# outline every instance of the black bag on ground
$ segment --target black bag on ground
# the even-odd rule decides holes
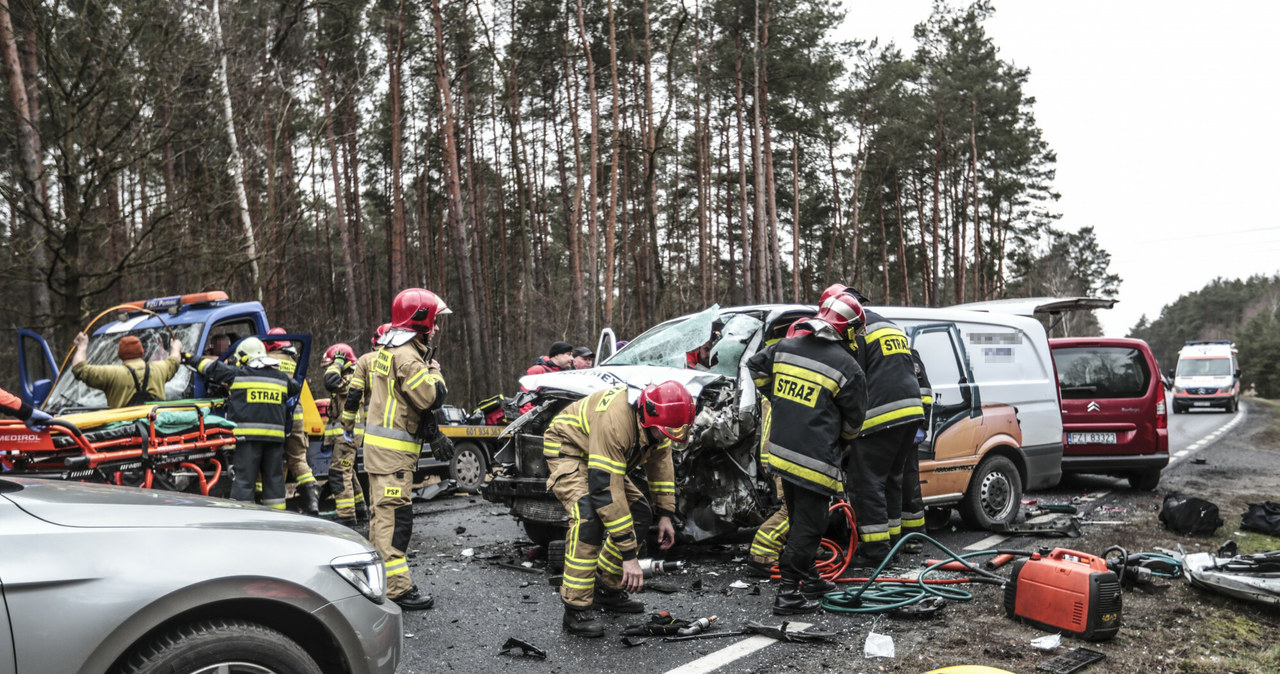
[[[1247,530],[1255,531],[1272,536],[1280,536],[1280,503],[1272,501],[1264,501],[1266,502],[1249,504],[1249,509],[1242,515],[1241,528]]]
[[[1175,492],[1165,496],[1159,518],[1166,528],[1176,533],[1203,536],[1212,535],[1224,522],[1219,515],[1219,510],[1216,505],[1206,500]]]

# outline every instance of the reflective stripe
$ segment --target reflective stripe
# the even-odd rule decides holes
[[[847,377],[837,369],[823,362],[794,353],[788,352],[783,352],[775,354],[774,365],[774,372],[785,371],[779,368],[777,363],[783,363],[789,366],[793,366],[802,371],[810,373],[809,377],[819,376],[825,379],[812,379],[822,385],[834,394],[847,383]]]
[[[897,420],[914,416],[923,417],[925,412],[918,398],[909,398],[882,405],[869,411],[862,427],[864,433],[873,428]]]
[[[364,430],[364,443],[369,446],[416,454],[421,451],[421,443],[410,434],[404,431],[369,425]]]
[[[313,474],[309,472],[296,478],[296,485],[301,486],[307,484],[317,482]]]
[[[650,481],[650,488],[653,493],[675,493],[675,482],[657,481]]]
[[[281,390],[287,390],[287,383],[280,379],[272,377],[260,377],[240,375],[235,380],[231,387],[232,389],[243,388],[252,388],[256,385],[265,388],[277,388]]]
[[[923,405],[932,405],[933,401],[932,396],[922,396],[921,401]]]
[[[840,480],[841,472],[839,468],[782,446],[775,443],[769,442],[769,449],[771,456],[771,466],[779,456],[793,464],[798,465],[823,474],[830,478]]]
[[[355,503],[354,497],[347,498],[335,499],[336,506],[338,509],[342,509],[353,508]]]
[[[385,575],[389,577],[406,573],[410,570],[406,558],[400,556],[400,558],[387,561],[384,566],[385,570]]]
[[[443,378],[439,375],[432,373],[428,370],[423,370],[404,383],[409,390],[413,390],[423,383],[429,383],[433,385],[443,381]]]
[[[564,565],[569,568],[579,569],[585,571],[593,571],[596,565],[589,559],[573,557],[566,555],[564,559]]]
[[[244,436],[274,438],[283,439],[285,434],[283,425],[277,424],[256,423],[248,422],[239,422],[232,432],[236,436]]]
[[[592,455],[588,461],[589,468],[595,468],[615,474],[622,475],[626,473],[626,464],[614,461],[602,456]]]
[[[861,542],[869,542],[888,541],[891,537],[889,532],[887,530],[883,532],[860,534],[859,538]]]
[[[854,426],[846,421],[842,421],[842,428],[841,437],[844,439],[852,439],[856,438],[861,429],[861,426]]]
[[[595,579],[594,574],[588,578],[584,579],[577,578],[566,574],[562,576],[562,584],[569,587],[579,589],[594,589]]]
[[[616,533],[631,528],[633,524],[633,519],[630,514],[624,516],[613,521],[605,522],[606,529],[611,533]]]

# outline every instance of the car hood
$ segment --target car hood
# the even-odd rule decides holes
[[[127,487],[24,478],[0,477],[0,498],[7,499],[32,516],[53,524],[71,527],[105,528],[122,527],[182,527],[267,530],[356,535],[345,527],[332,522],[226,500],[174,492]]]
[[[561,390],[588,396],[597,391],[621,385],[625,385],[632,389],[632,400],[646,386],[667,381],[677,381],[683,385],[696,400],[704,387],[724,379],[722,375],[698,370],[646,365],[605,365],[593,368],[522,376],[519,383],[527,390],[546,388]]]

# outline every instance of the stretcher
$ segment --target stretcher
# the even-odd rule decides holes
[[[45,432],[30,432],[20,421],[0,420],[0,473],[52,479],[118,484],[208,494],[218,486],[235,446],[234,423],[208,413],[209,403],[204,401],[166,403],[68,415],[54,419]]]

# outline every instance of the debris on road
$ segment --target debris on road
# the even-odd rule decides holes
[[[864,659],[870,659],[884,657],[891,658],[895,657],[895,649],[894,642],[891,636],[870,631],[868,634],[864,643]]]
[[[520,649],[519,655],[543,659],[547,659],[547,653],[543,650],[527,642],[511,636],[504,644],[499,653],[501,655],[516,655],[515,650]]]
[[[1086,648],[1080,647],[1056,656],[1036,667],[1037,671],[1049,672],[1055,674],[1072,674],[1080,671],[1092,664],[1105,659],[1105,654]]]

